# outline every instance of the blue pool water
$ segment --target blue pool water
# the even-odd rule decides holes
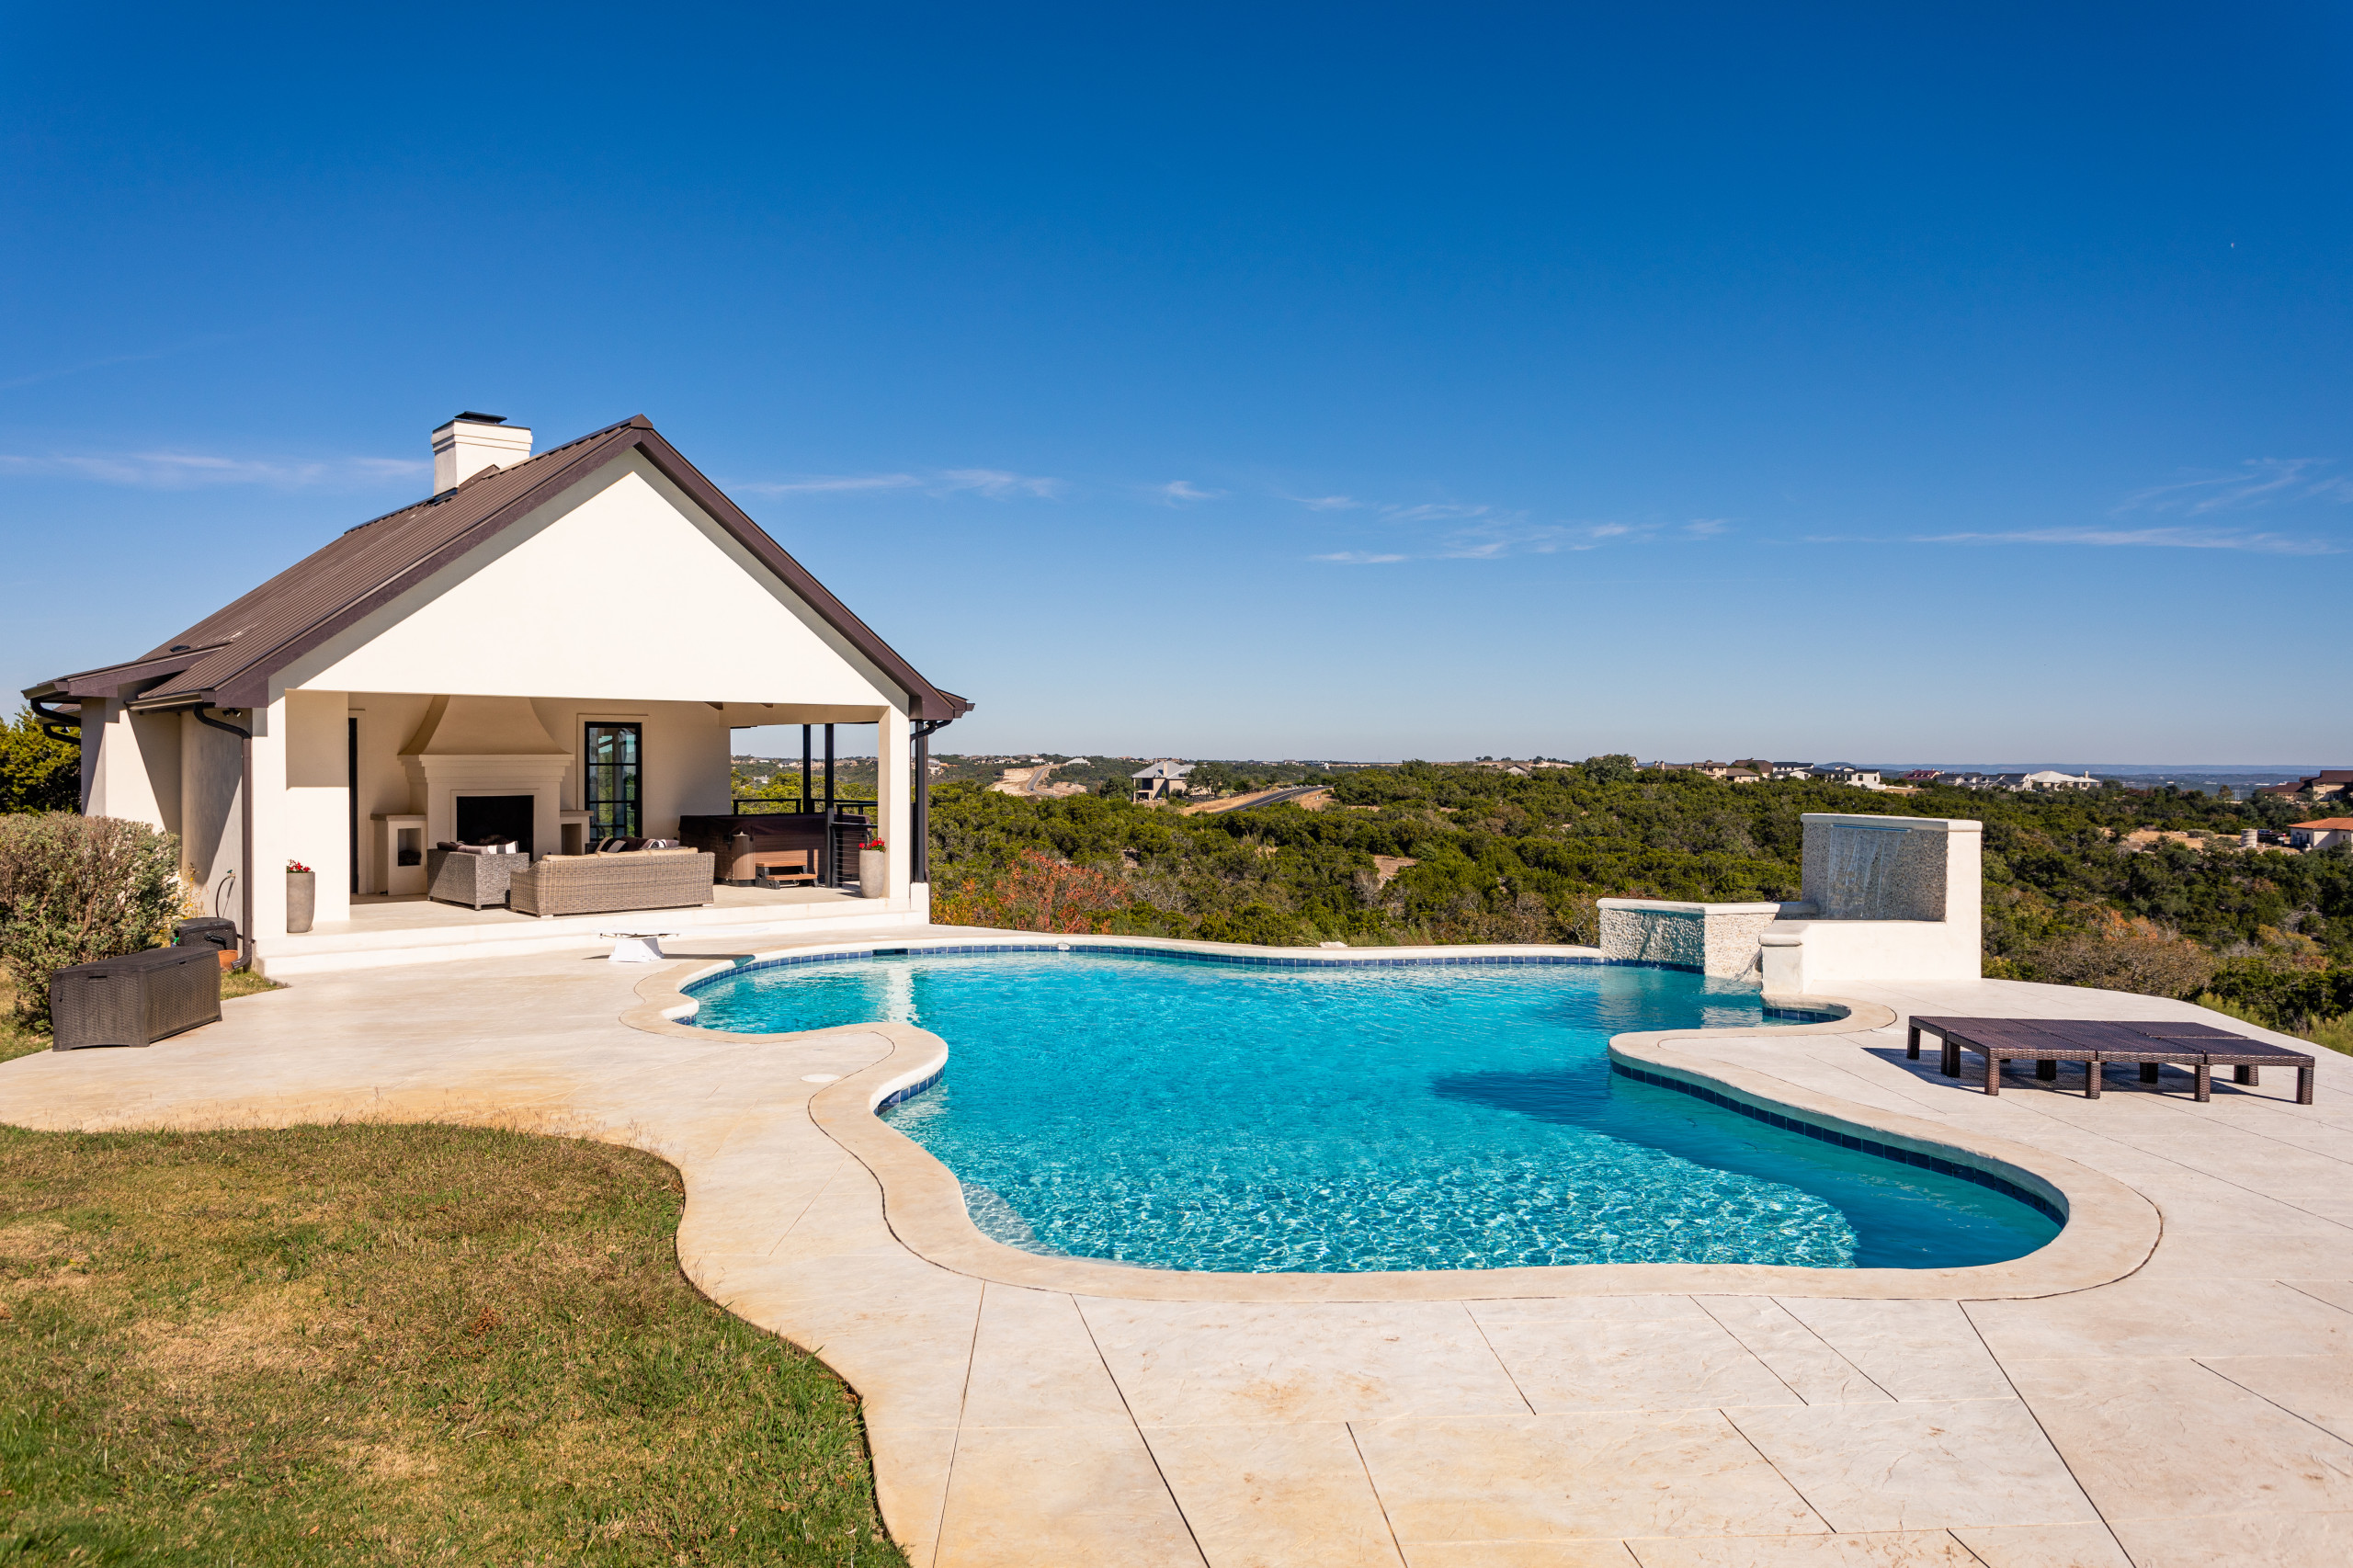
[[[2014,1195],[1774,1127],[1690,1095],[1611,1073],[1604,1048],[1616,1032],[1699,1026],[1768,1026],[1756,992],[1683,972],[1619,965],[1252,968],[1182,958],[1029,953],[866,958],[737,971],[695,987],[702,1026],[762,1033],[895,1019],[946,1039],[949,1062],[939,1084],[885,1112],[885,1119],[952,1169],[983,1233],[1023,1249],[1187,1269],[1355,1271],[1624,1262],[1743,1262],[1834,1267],[1958,1267],[2018,1257],[2052,1238],[2057,1221]]]

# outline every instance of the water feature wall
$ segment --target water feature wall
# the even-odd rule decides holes
[[[1857,920],[1941,920],[1947,918],[1948,869],[1950,835],[1943,819],[1859,818],[1809,812],[1803,819],[1802,873],[1805,901],[1814,904],[1818,918]]]
[[[1768,994],[1837,994],[1842,985],[1897,981],[1975,979],[1982,973],[1982,824],[1975,821],[1837,813],[1805,813],[1802,858],[1803,901],[1790,905],[1760,937],[1759,970]]]

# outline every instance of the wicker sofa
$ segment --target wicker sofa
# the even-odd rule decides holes
[[[701,905],[715,903],[714,858],[710,853],[680,848],[572,856],[550,856],[511,875],[508,906],[517,912],[541,917]]]

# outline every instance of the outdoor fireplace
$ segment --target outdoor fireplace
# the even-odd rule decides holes
[[[454,801],[457,842],[467,845],[512,842],[526,855],[533,852],[536,797],[531,794],[475,795],[459,794]]]

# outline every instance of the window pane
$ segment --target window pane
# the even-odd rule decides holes
[[[594,837],[642,836],[640,808],[641,784],[639,766],[642,741],[640,726],[635,724],[586,725],[585,745],[584,808],[590,815],[589,831]]]

